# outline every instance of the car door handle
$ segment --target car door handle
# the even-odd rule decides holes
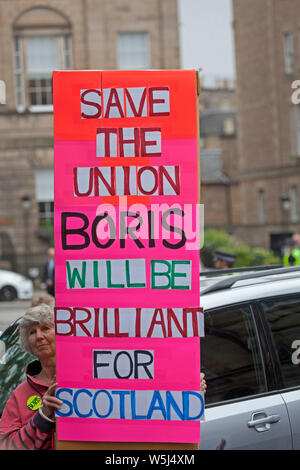
[[[249,428],[253,427],[262,426],[268,424],[273,424],[281,420],[279,415],[274,415],[266,416],[263,418],[261,418],[255,419],[255,416],[259,415],[260,417],[262,413],[256,413],[252,415],[252,420],[248,421],[249,422],[247,424]]]

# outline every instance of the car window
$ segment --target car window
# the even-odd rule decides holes
[[[264,301],[260,303],[271,330],[281,367],[284,387],[300,386],[300,376],[299,372],[300,354],[300,296],[293,296],[295,297],[273,299],[272,301]]]
[[[228,308],[205,312],[205,337],[201,339],[201,370],[206,374],[207,388],[205,400],[206,404],[210,404],[256,394],[266,391],[266,382],[252,311],[250,306],[234,306]]]
[[[22,382],[25,378],[25,367],[35,358],[21,349],[19,342],[19,328],[17,322],[0,335],[5,347],[5,352],[0,359],[0,417],[5,405],[12,392],[20,382]]]

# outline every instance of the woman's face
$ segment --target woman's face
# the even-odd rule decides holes
[[[50,323],[45,323],[43,324],[35,324],[28,328],[28,338],[29,344],[31,348],[32,354],[42,361],[43,360],[55,356],[55,332],[54,325]]]

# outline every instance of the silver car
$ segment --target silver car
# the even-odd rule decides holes
[[[16,299],[31,299],[33,295],[33,284],[31,280],[20,274],[15,272],[4,270],[0,270],[0,300],[7,301],[12,301]]]
[[[201,370],[205,373],[207,383],[205,421],[201,422],[201,440],[200,449],[214,449],[221,440],[225,439],[225,449],[241,449],[245,450],[268,449],[300,449],[300,267],[293,267],[242,274],[230,275],[212,278],[200,276],[200,303],[204,310],[205,330],[205,337],[201,339]]]

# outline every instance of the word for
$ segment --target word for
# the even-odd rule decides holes
[[[74,197],[122,196],[137,195],[143,196],[161,195],[180,195],[180,174],[179,165],[174,166],[151,166],[135,167],[131,166],[101,167],[73,168]]]
[[[120,248],[126,248],[126,240],[130,239],[134,241],[138,248],[155,248],[155,235],[161,232],[162,243],[166,248],[173,249],[178,249],[183,247],[187,240],[186,235],[182,227],[185,214],[181,209],[171,208],[163,212],[159,217],[153,211],[148,211],[141,213],[125,211],[120,210],[118,214],[119,218],[119,224],[116,219],[106,212],[99,213],[91,222],[86,214],[79,212],[61,212],[61,241],[63,250],[81,250],[87,248],[92,242],[95,247],[102,249],[108,249],[118,239]],[[170,235],[175,233],[179,235],[179,241],[170,243],[169,239],[175,239]],[[176,226],[167,219],[175,214],[177,216],[176,221]],[[115,212],[112,216],[118,216]],[[88,233],[89,226],[91,234]],[[191,238],[195,238],[193,233]],[[179,225],[178,218],[181,222]],[[160,230],[161,226],[164,231]],[[144,239],[142,244],[141,238]],[[81,226],[77,225],[81,222]]]
[[[161,128],[131,128],[98,128],[96,136],[96,157],[157,157],[161,156]]]
[[[170,103],[169,88],[164,86],[162,87],[138,87],[116,88],[94,89],[83,89],[80,91],[81,111],[81,119],[87,119],[114,118],[123,118],[149,117],[166,116],[170,115]]]
[[[201,392],[195,391],[121,390],[107,390],[81,389],[61,388],[56,391],[56,397],[64,402],[59,411],[56,411],[56,415],[60,417],[111,419],[119,419],[142,420],[191,421],[200,420],[204,411],[204,401]]]
[[[93,377],[97,379],[154,379],[154,352],[147,350],[93,350]]]
[[[72,260],[66,261],[67,281],[67,289],[93,289],[97,288],[108,289],[141,288],[148,288],[146,278],[146,259],[101,259],[99,260]],[[176,289],[189,290],[191,287],[192,260],[151,260],[150,265],[150,289]]]
[[[119,337],[143,337],[147,338],[192,337],[204,336],[204,318],[202,308],[108,308],[64,307],[54,307],[56,335],[67,336],[108,337],[108,338]]]

